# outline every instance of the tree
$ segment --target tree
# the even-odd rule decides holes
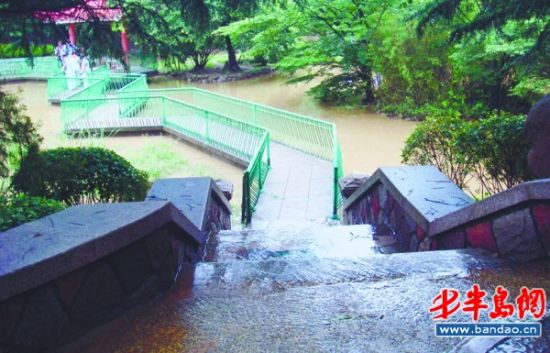
[[[3,34],[3,41],[16,42],[18,46],[24,49],[27,56],[32,56],[31,48],[34,43],[42,43],[68,37],[62,27],[44,23],[35,16],[36,12],[54,12],[61,11],[78,6],[85,10],[89,9],[86,0],[65,0],[31,1],[5,0],[0,7],[0,28]],[[153,2],[149,0],[110,0],[109,5],[118,7],[122,10],[124,22],[133,38],[138,38],[141,42],[153,47],[163,46],[162,37],[157,37],[149,32],[152,25],[169,34],[169,24],[164,16],[159,16],[158,8],[159,2]],[[120,44],[116,34],[112,33],[111,26],[99,20],[92,10],[89,10],[90,22],[81,26],[84,39],[90,39],[85,44],[90,47],[95,46],[101,47],[103,51],[122,58],[122,54],[119,48]],[[176,0],[163,0],[159,3],[168,6],[174,6]]]
[[[30,149],[37,149],[42,139],[36,130],[29,116],[25,115],[25,107],[20,104],[16,96],[0,91],[0,177],[6,178],[13,172],[13,168]]]
[[[450,37],[452,41],[458,41],[464,37],[476,33],[502,29],[511,22],[535,20],[541,21],[543,25],[536,35],[536,39],[525,55],[534,58],[535,54],[543,53],[548,56],[550,37],[550,3],[545,0],[482,0],[478,1],[468,0],[432,0],[421,10],[416,14],[419,18],[417,29],[418,34],[422,35],[427,27],[438,21],[444,21],[451,22],[452,30]]]
[[[182,11],[185,20],[199,31],[206,31],[211,32],[219,27],[228,25],[233,22],[252,16],[259,7],[262,2],[261,0],[214,0],[210,1],[200,0],[193,0],[187,2]],[[228,59],[224,69],[235,72],[241,70],[238,62],[234,45],[230,36],[226,35],[223,39],[225,43]]]

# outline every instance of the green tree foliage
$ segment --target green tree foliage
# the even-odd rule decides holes
[[[6,195],[0,194],[0,231],[2,231],[30,221],[55,213],[64,209],[65,205],[61,202],[40,197],[29,197],[24,194]]]
[[[431,0],[426,5],[417,15],[419,19],[417,27],[417,31],[421,36],[424,32],[425,28],[438,21],[450,23],[452,29],[451,34],[451,39],[457,41],[468,35],[484,32],[491,32],[496,29],[501,30],[512,22],[516,22],[536,20],[543,24],[543,28],[536,33],[536,40],[531,44],[531,49],[525,52],[531,54],[537,52],[548,52],[550,39],[550,2],[543,0],[482,0],[478,1],[466,0]]]
[[[25,107],[20,103],[15,95],[0,91],[0,177],[8,177],[21,158],[26,154],[29,149],[37,149],[41,139],[32,122],[29,116],[25,115]]]
[[[13,178],[12,184],[15,190],[31,195],[54,199],[70,205],[82,203],[110,202],[143,200],[149,187],[149,183],[146,173],[136,169],[127,161],[114,152],[103,148],[91,147],[89,148],[58,148],[29,154],[22,162],[20,168]]]
[[[373,65],[372,51],[373,37],[391,4],[390,0],[357,1],[353,0],[310,0],[290,4],[282,9],[275,8],[276,17],[269,14],[274,8],[265,6],[264,14],[249,21],[244,21],[222,29],[226,34],[238,34],[241,39],[244,33],[250,33],[252,37],[252,52],[279,59],[275,65],[277,69],[296,75],[292,82],[312,80],[319,77],[326,81],[316,92],[321,100],[333,101],[334,90],[341,91],[343,85],[349,84],[351,91],[361,90],[360,98],[367,102],[372,102],[374,97],[372,81]],[[274,29],[284,29],[281,34],[277,34]],[[274,42],[284,37],[283,42]],[[333,90],[330,86],[335,86]]]
[[[245,18],[253,16],[259,7],[263,2],[259,0],[193,0],[185,3],[182,9],[182,13],[187,23],[193,28],[199,31],[210,33],[217,28]],[[224,35],[223,39],[228,58],[225,68],[230,71],[241,71],[236,54],[236,49],[230,35]]]
[[[257,16],[232,23],[219,29],[215,33],[231,36],[238,44],[247,47],[249,55],[259,58],[280,70],[296,75],[290,82],[305,80],[321,79],[321,84],[313,90],[313,94],[322,101],[337,104],[375,103],[379,110],[394,114],[421,119],[434,109],[458,110],[465,118],[478,118],[489,116],[494,111],[507,111],[515,114],[525,113],[532,104],[550,89],[550,63],[544,45],[539,45],[548,25],[547,6],[540,3],[538,9],[520,0],[519,8],[525,8],[529,15],[510,15],[503,21],[480,27],[473,25],[486,10],[501,11],[497,1],[371,0],[367,1],[343,0],[309,0],[279,5],[264,6]],[[445,7],[441,3],[461,3],[443,22],[435,15]],[[530,62],[524,59],[534,52],[538,54]],[[421,29],[422,37],[417,36],[416,28]],[[507,10],[511,1],[502,6]]]
[[[479,120],[467,121],[461,118],[458,112],[453,115],[446,115],[442,114],[430,116],[418,126],[408,138],[402,153],[403,162],[411,164],[434,165],[444,173],[461,188],[466,187],[471,180],[481,187],[481,194],[492,194],[514,186],[532,178],[527,165],[527,157],[529,146],[523,135],[525,116],[516,116],[505,113],[494,114],[487,118]]]
[[[465,187],[475,166],[475,161],[470,154],[466,153],[466,146],[463,144],[456,144],[457,136],[462,135],[469,124],[460,118],[460,113],[452,115],[438,115],[428,116],[425,121],[418,125],[413,132],[407,139],[402,154],[403,162],[416,165],[434,165],[445,174],[456,184],[461,188]]]

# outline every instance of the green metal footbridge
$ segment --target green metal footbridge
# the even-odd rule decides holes
[[[253,213],[271,168],[270,140],[330,163],[332,167],[332,217],[337,218],[341,200],[337,182],[342,176],[342,158],[335,125],[326,121],[273,108],[196,88],[148,89],[146,76],[141,74],[112,73],[105,67],[98,68],[86,77],[67,77],[60,71],[56,58],[44,58],[35,58],[33,63],[26,59],[15,59],[3,60],[0,69],[0,80],[48,78],[48,100],[61,105],[61,117],[65,133],[76,133],[86,131],[146,131],[157,130],[166,131],[179,137],[217,152],[246,168],[243,176],[242,221],[247,224],[251,222]]]

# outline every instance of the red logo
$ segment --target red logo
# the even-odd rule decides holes
[[[513,302],[508,302],[509,296],[509,291],[502,286],[497,286],[490,302],[492,302],[491,309],[488,314],[491,320],[510,318],[515,312],[519,320],[524,320],[529,313],[533,319],[539,319],[544,316],[546,308],[546,297],[545,290],[541,288],[536,288],[530,289],[526,287],[522,287],[519,294]],[[471,289],[466,292],[464,301],[460,302],[460,294],[458,290],[449,288],[443,288],[433,300],[428,312],[432,314],[434,320],[446,320],[457,313],[460,310],[465,313],[471,314],[473,322],[478,322],[481,312],[488,311],[490,307],[486,301],[487,291],[481,289],[478,284],[474,284]]]

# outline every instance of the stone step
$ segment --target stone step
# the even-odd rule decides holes
[[[451,277],[464,278],[469,277],[469,270],[481,267],[488,269],[502,266],[502,261],[493,257],[482,251],[469,249],[459,251],[455,250],[411,253],[397,253],[388,255],[377,253],[370,253],[362,257],[352,257],[282,256],[260,259],[243,259],[236,261],[232,258],[226,258],[222,261],[197,263],[194,276],[194,291],[198,296],[227,295],[244,295],[249,293],[270,292],[304,286],[330,285],[351,282],[373,282],[399,280],[408,277],[419,277],[443,278]]]
[[[476,282],[491,295],[497,285],[504,285],[515,297],[522,285],[531,288],[550,283],[549,263],[513,264],[487,254],[481,250],[448,250],[419,253],[377,254],[356,258],[303,258],[281,257],[264,260],[248,260],[202,263],[198,264],[191,276],[192,281],[179,281],[170,293],[122,318],[118,322],[95,331],[65,349],[65,353],[94,353],[107,352],[115,346],[117,352],[267,352],[448,352],[461,342],[461,338],[434,339],[434,322],[427,311],[442,288],[456,288],[463,295]],[[471,317],[459,311],[452,322],[471,322]],[[479,321],[489,321],[485,311]]]
[[[278,226],[260,230],[252,229],[221,231],[214,239],[210,239],[206,252],[205,262],[222,262],[244,260],[256,261],[282,257],[287,258],[356,258],[369,256],[382,253],[392,253],[396,251],[394,237],[374,235],[370,225],[326,226],[310,223],[290,223],[286,224],[282,223]]]

